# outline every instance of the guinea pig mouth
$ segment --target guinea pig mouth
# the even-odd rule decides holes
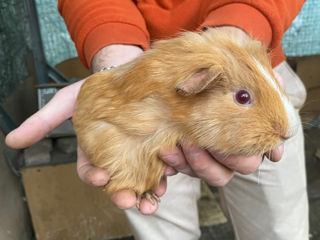
[[[289,139],[291,137],[287,135],[281,135],[280,138],[281,141],[283,142]]]
[[[290,130],[284,131],[281,132],[279,138],[280,136],[280,140],[283,142],[286,141],[291,138],[295,135],[295,131],[292,129],[288,129]]]

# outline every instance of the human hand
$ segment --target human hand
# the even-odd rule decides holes
[[[263,156],[257,156],[247,157],[232,155],[225,156],[219,152],[213,151],[207,151],[189,143],[183,143],[180,148],[176,148],[172,150],[164,152],[160,154],[161,159],[169,166],[171,167],[170,171],[172,175],[179,172],[195,177],[201,178],[210,185],[218,187],[221,187],[225,185],[232,179],[234,172],[238,172],[242,174],[249,174],[255,172],[258,168],[263,160]],[[283,144],[272,150],[269,157],[270,160],[275,162],[280,160],[283,153]]]
[[[75,102],[81,86],[84,83],[85,79],[68,86],[58,91],[48,104],[26,120],[16,129],[9,133],[6,137],[6,144],[12,148],[26,148],[39,141],[55,128],[68,119],[72,118]],[[117,66],[129,61],[140,55],[143,51],[139,47],[127,45],[110,45],[100,50],[95,56],[92,62],[92,71],[96,72],[104,67]],[[85,182],[94,186],[103,186],[108,183],[110,177],[106,170],[92,166],[89,161],[81,149],[78,146],[77,153],[77,169],[79,177]],[[128,191],[121,191],[111,196],[112,201],[120,208],[125,209],[135,206],[136,202],[136,196],[134,192]],[[148,201],[144,200],[140,203],[140,211],[144,214],[151,214],[157,210],[157,204],[153,205]],[[162,196],[165,192],[166,188],[166,179],[164,178],[159,187],[155,192],[158,196]]]

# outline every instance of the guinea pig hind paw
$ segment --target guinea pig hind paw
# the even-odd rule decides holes
[[[151,190],[149,190],[144,193],[140,195],[141,194],[137,194],[137,199],[136,206],[139,210],[140,208],[140,204],[143,198],[147,199],[153,206],[157,201],[159,204],[160,200],[159,196],[158,196]]]

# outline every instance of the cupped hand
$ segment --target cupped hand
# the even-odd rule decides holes
[[[9,133],[6,137],[6,144],[12,148],[26,148],[39,141],[55,128],[68,119],[72,118],[73,113],[77,96],[81,86],[85,79],[68,86],[58,91],[56,95],[51,99],[49,103],[22,123],[18,128]],[[138,56],[143,52],[141,48],[131,45],[125,45],[117,44],[115,45],[110,45],[99,50],[92,60],[91,68],[93,72],[97,72],[104,67],[121,65],[133,59]],[[77,153],[77,169],[79,177],[85,182],[94,186],[103,186],[107,184],[110,178],[106,170],[92,166],[82,150],[78,146]],[[125,190],[115,193],[110,197],[119,208],[126,209],[135,206],[136,202],[136,196],[134,192]],[[140,204],[140,212],[144,214],[153,214],[158,208],[157,202],[154,206],[148,201],[144,199]],[[166,190],[166,178],[164,177],[160,184],[159,188],[155,192],[158,196],[162,196]]]
[[[264,156],[258,156],[246,157],[234,155],[230,155],[226,156],[216,151],[208,151],[188,143],[183,143],[180,148],[176,148],[172,150],[161,153],[160,157],[171,169],[166,170],[172,172],[172,175],[178,172],[180,172],[191,176],[200,178],[212,186],[221,187],[227,184],[232,179],[234,172],[238,172],[242,174],[249,174],[254,172],[259,168]],[[283,144],[282,144],[271,151],[267,156],[270,160],[275,162],[280,160],[283,153]]]
[[[79,146],[77,152],[77,168],[78,174],[81,180],[91,185],[96,186],[103,186],[107,184],[110,178],[107,172],[107,170],[93,166],[83,152]],[[110,196],[111,200],[121,209],[128,209],[136,206],[137,200],[135,192],[128,190],[124,190],[114,194]],[[143,198],[139,207],[139,211],[143,214],[151,214],[155,212],[158,208],[158,204],[156,200],[154,205],[149,201]],[[160,183],[160,185],[155,192],[156,195],[160,197],[166,192],[167,185],[166,176],[164,176]]]
[[[52,98],[50,102],[41,109],[26,120],[16,129],[9,133],[6,137],[6,143],[9,147],[17,149],[28,147],[36,143],[46,136],[50,132],[66,120],[72,117],[77,96],[81,86],[85,80],[85,79],[68,86],[58,91],[56,95]],[[78,147],[78,153],[77,168],[79,177],[85,182],[94,186],[102,186],[108,183],[110,177],[106,170],[95,167],[91,164],[81,149]],[[126,191],[122,191],[112,195],[111,198],[116,205],[120,208],[125,209],[135,206],[136,202],[136,197],[134,192]],[[157,204],[153,205],[148,201],[143,200],[140,205],[140,212],[144,214],[149,214],[154,213],[157,209]],[[166,179],[164,178],[159,187],[155,192],[158,196],[162,196],[166,190]]]
[[[71,118],[73,114],[73,111],[78,93],[82,84],[85,80],[81,80],[58,91],[52,99],[41,109],[26,120],[16,129],[9,133],[6,137],[6,143],[9,147],[16,148],[26,148],[39,141],[47,135],[50,132],[66,120]]]

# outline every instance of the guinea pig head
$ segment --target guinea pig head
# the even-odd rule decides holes
[[[261,155],[270,151],[294,135],[297,124],[297,118],[296,113],[288,98],[275,77],[270,64],[264,64],[265,60],[261,61],[254,57],[240,58],[236,57],[219,66],[213,65],[212,67],[197,69],[192,76],[177,84],[176,91],[181,100],[180,104],[184,105],[184,109],[187,113],[187,117],[178,121],[182,123],[186,136],[192,141],[202,147],[212,150],[216,150],[225,154],[233,154],[245,156]]]

